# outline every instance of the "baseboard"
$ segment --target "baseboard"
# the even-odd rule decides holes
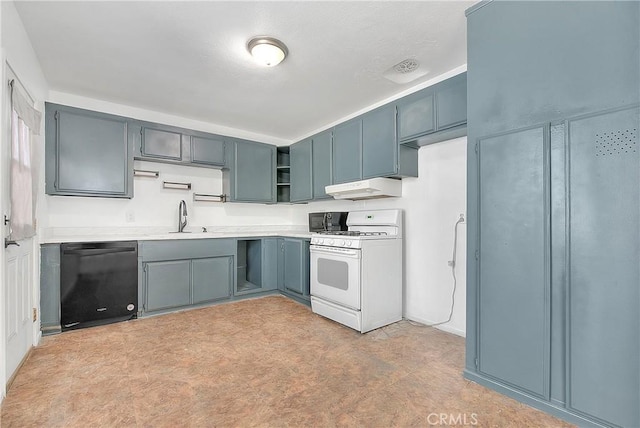
[[[14,381],[16,376],[26,361],[27,361],[31,354],[34,348],[35,347],[31,346],[28,351],[22,359],[20,363],[14,372],[8,380],[6,384],[6,391],[8,392],[11,386]]]
[[[507,396],[527,405],[547,413],[581,427],[594,427],[605,428],[606,426],[597,422],[574,413],[561,406],[558,405],[553,402],[548,402],[529,395],[520,391],[487,378],[475,372],[465,369],[463,373],[464,377],[469,380]]]
[[[463,337],[466,337],[466,332],[457,328],[450,326],[446,324],[442,324],[440,325],[434,326],[434,328]],[[428,320],[421,317],[409,314],[405,314],[405,319],[429,326],[440,321]]]

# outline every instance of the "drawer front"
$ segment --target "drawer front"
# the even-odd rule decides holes
[[[180,260],[231,255],[235,254],[235,239],[191,239],[189,240],[144,241],[139,242],[139,253],[143,262],[167,260]]]

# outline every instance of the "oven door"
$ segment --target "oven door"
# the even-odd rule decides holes
[[[337,248],[312,245],[310,249],[311,295],[323,299],[360,311],[361,261],[361,250],[357,249]]]

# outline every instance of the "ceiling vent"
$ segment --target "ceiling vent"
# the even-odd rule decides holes
[[[412,81],[429,73],[428,70],[420,66],[420,62],[414,58],[408,58],[394,65],[383,73],[383,77],[395,83],[404,84]]]
[[[420,65],[418,61],[414,59],[406,59],[393,66],[393,68],[396,72],[401,73],[401,74],[410,73],[417,69]]]

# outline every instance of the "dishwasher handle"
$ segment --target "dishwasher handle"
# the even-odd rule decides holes
[[[95,255],[111,254],[116,253],[125,253],[134,252],[137,250],[134,248],[110,248],[106,249],[92,248],[83,248],[81,249],[67,249],[63,250],[63,254],[76,255],[82,255],[86,256]]]
[[[61,247],[62,254],[77,255],[84,255],[88,256],[92,255],[116,253],[126,253],[137,252],[137,241],[116,241],[114,242],[98,242],[76,243],[72,243],[62,244]]]

